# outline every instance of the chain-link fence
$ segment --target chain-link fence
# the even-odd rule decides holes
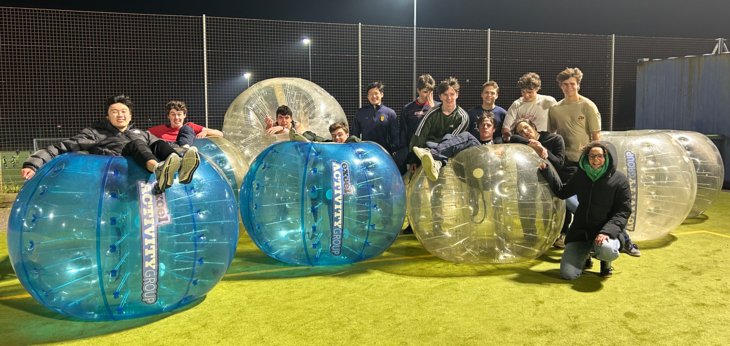
[[[102,103],[107,97],[121,93],[131,96],[135,103],[134,122],[137,127],[144,128],[166,122],[164,106],[171,99],[185,100],[189,108],[189,121],[221,129],[225,112],[233,99],[256,81],[277,77],[310,78],[338,100],[350,119],[365,100],[364,86],[377,79],[386,85],[384,103],[397,111],[414,98],[413,81],[421,73],[430,73],[438,81],[453,75],[459,79],[462,87],[458,104],[467,109],[480,104],[480,86],[490,78],[500,84],[499,105],[506,108],[521,95],[515,83],[524,72],[537,72],[544,79],[541,93],[563,98],[554,76],[566,67],[580,67],[585,74],[580,92],[595,102],[601,112],[604,129],[625,130],[634,127],[636,63],[639,58],[661,58],[709,53],[715,45],[715,38],[697,39],[588,35],[481,30],[419,28],[405,27],[279,21],[213,17],[131,14],[14,8],[1,7],[0,12],[0,148],[2,154],[2,183],[19,183],[18,169],[36,143],[69,136],[106,114]],[[243,77],[244,72],[252,73],[249,81]],[[311,40],[308,46],[301,42],[305,37]]]

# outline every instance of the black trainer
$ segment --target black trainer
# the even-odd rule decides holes
[[[600,261],[600,276],[604,278],[609,278],[612,276],[613,272],[613,268],[610,264],[609,262],[604,261]]]
[[[626,246],[622,247],[621,252],[623,252],[631,256],[636,257],[640,257],[641,253],[637,245],[633,243],[628,243]]]
[[[584,267],[585,270],[588,270],[593,268],[593,262],[590,256],[586,260]]]

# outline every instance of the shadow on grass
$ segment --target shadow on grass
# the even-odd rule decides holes
[[[523,270],[529,271],[533,267],[544,262],[559,263],[560,259],[560,250],[551,249],[538,259],[514,264],[484,264],[454,263],[436,257],[428,253],[413,234],[399,236],[395,243],[381,255],[364,261],[346,265],[328,266],[306,266],[287,264],[269,257],[256,247],[250,239],[246,238],[239,241],[237,253],[223,280],[245,280],[282,279],[312,276],[346,276],[362,274],[370,270],[376,270],[396,275],[419,277],[459,277],[511,275]]]
[[[0,281],[5,280],[11,278],[15,278],[15,273],[12,267],[12,265],[8,256],[5,256],[0,262]]]
[[[0,320],[4,321],[1,329],[3,336],[3,344],[42,344],[78,340],[98,336],[108,335],[154,323],[174,314],[193,308],[202,302],[205,297],[196,300],[172,312],[167,312],[155,315],[125,320],[109,321],[88,321],[64,315],[51,310],[43,306],[29,295],[18,281],[13,285],[3,281],[0,288]]]
[[[650,249],[657,249],[667,247],[678,240],[677,236],[670,233],[663,237],[655,240],[643,241],[637,242],[641,250]]]
[[[544,285],[548,284],[553,285],[567,285],[571,286],[573,290],[580,292],[595,292],[601,290],[603,287],[603,281],[607,279],[599,277],[597,272],[585,272],[578,278],[574,280],[566,280],[561,278],[559,268],[555,268],[544,271],[536,271],[532,270],[526,271],[519,271],[513,279],[513,281],[524,284],[540,285]]]
[[[682,225],[690,225],[701,224],[709,220],[708,216],[704,214],[699,215],[695,217],[687,218],[682,222]]]

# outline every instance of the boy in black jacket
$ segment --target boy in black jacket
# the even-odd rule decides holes
[[[106,101],[107,117],[84,129],[78,134],[61,142],[39,150],[32,154],[30,158],[24,162],[21,171],[21,176],[27,180],[31,179],[41,167],[56,156],[69,152],[85,151],[90,154],[114,156],[130,156],[139,164],[157,177],[156,192],[160,193],[171,186],[174,180],[174,174],[178,171],[178,178],[180,183],[186,184],[192,181],[193,175],[199,165],[200,159],[196,150],[187,150],[181,158],[169,144],[146,131],[137,129],[131,124],[133,104],[130,98],[124,95],[112,96]]]

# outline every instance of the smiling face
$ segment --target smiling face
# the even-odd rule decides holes
[[[344,129],[340,128],[332,132],[331,133],[332,138],[334,143],[345,143],[349,135]]]
[[[442,108],[446,109],[451,110],[455,109],[456,105],[456,101],[458,98],[459,94],[453,87],[449,87],[446,91],[440,94],[440,99],[443,104]]]
[[[521,95],[524,101],[527,102],[531,102],[535,100],[539,89],[522,89],[521,91]]]
[[[572,77],[565,80],[560,83],[560,87],[565,97],[569,99],[577,97],[580,86],[575,77]]]
[[[485,87],[484,87],[482,91],[481,96],[484,105],[489,105],[493,106],[495,102],[498,97],[498,93],[494,86],[489,85]]]
[[[368,90],[367,95],[368,100],[371,105],[376,106],[380,105],[382,101],[383,94],[379,89],[375,88],[370,88],[372,89]]]
[[[282,127],[288,130],[291,130],[293,120],[291,116],[283,114],[277,114],[277,125]]]
[[[184,123],[186,116],[185,111],[180,110],[170,109],[168,113],[168,118],[170,122],[170,127],[174,129],[178,129],[182,127]]]
[[[126,130],[132,118],[131,112],[128,106],[122,103],[113,103],[108,108],[108,119],[114,127],[122,131]]]
[[[515,132],[520,135],[528,139],[537,139],[537,131],[527,122],[523,121],[518,123],[515,127]]]
[[[592,148],[591,148],[588,154],[588,157],[589,163],[593,169],[598,169],[601,167],[605,164],[605,158],[604,151],[602,148],[598,147],[594,147]]]

